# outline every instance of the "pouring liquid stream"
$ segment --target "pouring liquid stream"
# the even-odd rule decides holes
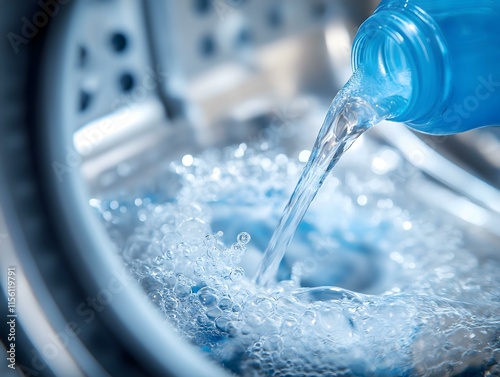
[[[324,121],[314,145],[309,159],[293,192],[267,247],[254,279],[257,284],[267,286],[274,282],[281,262],[300,222],[304,216],[328,174],[358,137],[374,125],[386,119],[396,116],[406,103],[404,97],[399,94],[407,88],[399,87],[384,87],[384,93],[390,93],[381,96],[371,93],[377,86],[377,82],[366,82],[366,76],[360,71],[353,75],[349,81],[333,100]]]

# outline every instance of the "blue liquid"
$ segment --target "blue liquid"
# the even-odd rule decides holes
[[[377,76],[390,81],[400,81],[400,71],[410,72],[410,89],[406,94],[407,106],[393,119],[405,123],[419,131],[437,134],[449,134],[489,125],[500,124],[500,46],[500,1],[493,0],[460,1],[448,0],[383,0],[373,15],[360,27],[353,46],[353,70],[363,66]]]
[[[280,263],[297,227],[328,173],[358,136],[382,119],[391,119],[405,122],[419,131],[441,134],[454,133],[499,122],[500,88],[500,48],[498,44],[500,37],[500,1],[483,0],[478,1],[387,0],[381,2],[375,13],[361,27],[354,43],[353,54],[353,63],[356,73],[338,96],[334,99],[314,147],[309,161],[271,239],[255,278],[256,283],[267,285],[274,279]],[[345,120],[345,112],[350,112],[350,119]]]
[[[406,93],[407,89],[402,85],[386,85],[382,91],[378,82],[364,70],[360,69],[349,81],[333,100],[311,153],[309,160],[289,201],[285,208],[280,221],[267,247],[254,279],[257,284],[266,286],[274,281],[280,264],[299,224],[328,174],[356,139],[372,126],[385,119],[394,115],[406,103],[400,93]],[[370,98],[370,103],[365,99]]]
[[[255,278],[256,284],[267,285],[274,280],[280,264],[299,224],[316,195],[324,180],[341,157],[358,137],[375,122],[369,118],[353,125],[349,124],[341,115],[345,108],[337,108],[333,105],[327,116],[322,130],[313,149],[311,156],[288,203],[285,208],[283,215],[269,243]]]

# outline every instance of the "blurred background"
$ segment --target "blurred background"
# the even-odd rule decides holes
[[[220,376],[224,373],[183,342],[149,310],[142,293],[129,284],[116,255],[101,250],[114,250],[107,233],[88,205],[89,199],[104,193],[131,193],[148,183],[154,191],[155,177],[165,173],[163,164],[201,151],[256,139],[266,133],[276,119],[286,126],[298,119],[313,119],[317,127],[290,134],[282,143],[288,154],[294,156],[313,143],[329,102],[350,76],[350,45],[359,25],[370,15],[378,2],[369,0],[87,0],[28,0],[20,2],[0,0],[0,262],[2,322],[7,314],[7,267],[16,267],[16,371],[9,370],[4,357],[0,362],[1,375],[79,376],[204,375]],[[438,137],[416,135],[403,127],[376,129],[370,136],[399,150],[414,166],[469,200],[496,215],[479,224],[499,235],[497,216],[500,211],[500,133],[497,128],[487,128],[454,136]],[[113,298],[103,307],[95,300],[114,287]],[[0,326],[3,345],[7,348],[8,327]],[[166,196],[174,187],[155,187]]]

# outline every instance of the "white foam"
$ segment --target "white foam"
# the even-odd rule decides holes
[[[122,252],[123,259],[153,303],[177,328],[180,335],[197,345],[209,355],[240,375],[304,376],[395,375],[433,376],[458,374],[473,367],[484,372],[500,361],[500,265],[498,260],[485,259],[476,253],[479,244],[451,218],[407,196],[406,186],[418,184],[424,178],[417,172],[408,178],[408,168],[395,151],[378,150],[366,140],[363,149],[340,163],[306,216],[281,268],[280,274],[285,280],[270,288],[257,287],[244,273],[256,263],[255,256],[262,252],[300,171],[301,163],[285,156],[266,142],[264,150],[251,146],[229,148],[223,153],[212,151],[193,157],[197,164],[173,164],[171,170],[180,176],[183,186],[172,203],[158,203],[146,196],[94,201]],[[340,286],[350,289],[304,288],[299,284]],[[124,243],[125,226],[136,229]],[[120,207],[134,209],[132,218],[120,211]]]

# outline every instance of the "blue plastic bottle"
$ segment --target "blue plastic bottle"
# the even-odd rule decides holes
[[[352,54],[353,70],[363,67],[365,74],[381,76],[389,84],[399,83],[405,87],[403,106],[391,120],[402,122],[419,131],[435,134],[450,134],[484,126],[500,124],[500,0],[382,0],[373,15],[362,24],[355,38]]]

